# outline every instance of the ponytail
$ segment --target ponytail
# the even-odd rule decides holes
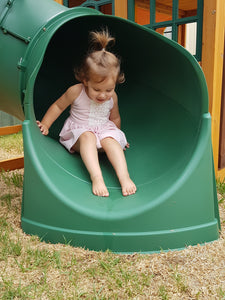
[[[94,31],[90,32],[90,45],[88,53],[83,62],[80,68],[75,69],[75,76],[77,80],[81,82],[90,80],[90,76],[97,76],[100,81],[105,79],[108,75],[110,71],[114,71],[116,78],[116,83],[123,83],[125,80],[125,75],[121,72],[120,68],[120,64],[121,64],[120,60],[116,55],[109,51],[107,51],[107,47],[114,45],[116,39],[110,35],[108,29],[105,29],[101,31]]]
[[[91,51],[97,51],[106,50],[108,45],[110,44],[113,46],[115,43],[115,38],[111,36],[108,30],[109,29],[105,29],[99,32],[98,31],[94,31],[90,32],[90,47]]]

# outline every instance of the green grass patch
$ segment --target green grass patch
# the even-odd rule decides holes
[[[224,179],[223,181],[220,181],[219,179],[216,181],[217,191],[220,195],[222,197],[219,199],[219,203],[223,203],[225,199],[225,183]]]
[[[18,156],[23,155],[23,137],[22,132],[17,132],[19,133],[9,135],[1,136],[0,137],[0,147],[1,151],[4,151],[10,155],[10,154]]]
[[[0,177],[7,186],[9,187],[13,186],[18,188],[22,188],[23,186],[23,176],[22,174],[15,171],[7,171],[1,170],[0,175]]]

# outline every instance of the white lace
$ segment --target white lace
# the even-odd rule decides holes
[[[97,103],[91,100],[90,105],[89,122],[89,126],[97,126],[102,125],[108,121],[110,106],[110,101],[107,101],[103,103]]]

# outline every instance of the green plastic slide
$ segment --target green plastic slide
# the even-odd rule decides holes
[[[68,9],[51,0],[0,0],[0,109],[24,120],[23,127],[25,162],[24,185],[22,209],[22,228],[26,233],[38,235],[45,240],[55,243],[60,242],[95,250],[107,250],[122,253],[140,252],[147,253],[171,249],[180,249],[190,245],[200,244],[218,239],[220,225],[211,142],[211,119],[208,109],[208,98],[206,82],[202,70],[194,57],[178,44],[154,32],[132,22],[113,16],[103,15],[93,9],[79,8]],[[50,105],[70,86],[75,83],[73,68],[81,59],[87,49],[89,31],[107,26],[116,40],[114,51],[122,57],[122,67],[126,76],[126,82],[117,88],[123,130],[131,146],[125,153],[131,177],[136,183],[138,190],[136,194],[128,197],[122,197],[121,189],[113,170],[103,153],[99,156],[104,178],[110,194],[109,198],[103,198],[92,195],[89,176],[78,154],[69,154],[58,141],[58,134],[68,114],[68,110],[53,124],[49,136],[43,136],[36,124],[36,119],[40,120]]]

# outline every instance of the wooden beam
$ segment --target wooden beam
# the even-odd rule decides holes
[[[10,171],[12,170],[24,168],[24,157],[22,156],[18,157],[12,159],[9,159],[1,161],[0,162],[0,172],[3,168],[4,171]]]
[[[172,2],[170,7],[170,5],[167,5],[160,3],[157,2],[156,5],[156,11],[164,14],[171,15],[172,17]],[[149,0],[145,1],[139,0],[140,1],[136,1],[135,4],[138,7],[149,11],[150,9],[150,2]]]
[[[156,12],[165,14],[171,16],[172,19],[172,6],[165,5],[160,3],[156,3]]]
[[[215,172],[217,176],[218,170],[219,144],[220,126],[221,97],[222,89],[222,81],[224,46],[224,39],[225,17],[225,0],[205,0],[204,3],[203,31],[202,63],[202,67],[205,75],[208,87],[209,97],[209,110],[212,116],[212,141],[214,158]]]
[[[209,111],[212,112],[212,108],[213,88],[214,65],[215,47],[215,36],[216,14],[216,1],[218,0],[206,0],[204,4],[203,21],[203,25],[202,48],[202,68],[204,72],[206,79],[208,88],[209,98]]]
[[[171,20],[172,18],[172,2],[171,0],[171,5],[167,4],[161,3],[157,1],[156,4],[156,13],[159,13],[171,16]],[[179,17],[182,18],[192,16],[196,16],[197,14],[197,10],[196,8],[192,8],[192,6],[190,6],[188,10],[180,9],[178,11]],[[149,0],[140,0],[135,2],[135,5],[140,8],[147,10],[150,10],[150,4]]]
[[[13,126],[9,126],[1,127],[0,130],[0,136],[12,134],[20,132],[22,129],[22,125],[15,125]]]
[[[63,5],[63,0],[53,0],[56,2],[62,5]]]
[[[217,17],[215,37],[215,50],[214,61],[213,94],[211,107],[212,113],[212,139],[214,158],[214,162],[215,166],[216,176],[218,176],[219,153],[220,133],[221,111],[222,86],[223,69],[224,49],[224,40],[225,18],[225,4],[224,0],[217,0],[217,6],[216,11]]]
[[[184,15],[181,16],[184,18],[186,17],[197,16],[197,9],[192,9],[194,10],[181,11],[184,12]],[[180,13],[180,10],[179,11]]]
[[[127,19],[127,13],[128,9],[127,4],[127,0],[114,0],[115,14],[116,16],[121,17]]]
[[[218,168],[221,169],[225,168],[225,60],[224,58],[223,65],[223,74],[222,89],[221,106],[220,125],[220,133],[219,150],[219,161]],[[224,46],[224,54],[225,52],[225,44]]]

